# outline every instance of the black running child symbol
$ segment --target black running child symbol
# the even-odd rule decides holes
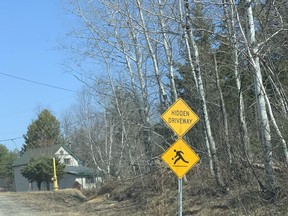
[[[176,157],[176,159],[174,162],[175,165],[179,160],[181,160],[186,163],[190,163],[184,159],[182,155],[183,154],[185,154],[181,151],[177,151],[175,148],[174,151],[176,155],[175,154],[174,158],[172,158],[173,161]]]

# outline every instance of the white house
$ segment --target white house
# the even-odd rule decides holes
[[[76,186],[82,189],[86,189],[95,188],[99,182],[103,181],[102,180],[101,176],[92,169],[82,165],[82,162],[79,157],[72,152],[68,146],[64,145],[54,145],[52,146],[39,148],[29,149],[19,158],[12,164],[14,171],[15,188],[16,192],[33,190],[37,190],[36,184],[29,184],[28,180],[21,174],[21,170],[32,158],[36,158],[40,156],[48,156],[55,157],[59,158],[61,163],[65,165],[64,173],[64,177],[58,181],[59,189],[71,188]],[[53,188],[52,182],[50,188]],[[44,184],[42,189],[46,188]]]

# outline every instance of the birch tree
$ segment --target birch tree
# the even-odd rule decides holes
[[[166,21],[167,19],[167,15],[165,20],[165,16],[163,12],[163,8],[164,2],[163,4],[162,0],[158,0],[159,15],[157,16],[159,21],[160,28],[162,39],[162,44],[165,52],[166,60],[168,67],[170,84],[171,100],[173,102],[175,102],[178,97],[177,91],[176,88],[174,74],[175,74],[173,66],[173,51],[172,38],[168,36],[167,32],[168,32],[166,25],[167,27]],[[168,18],[168,19],[172,19],[170,18]]]
[[[250,151],[250,140],[248,132],[245,114],[245,108],[244,101],[243,90],[241,82],[241,75],[238,68],[239,67],[238,50],[238,46],[237,37],[235,29],[235,10],[233,5],[231,1],[223,1],[224,12],[225,18],[227,25],[228,34],[230,39],[230,45],[232,48],[233,69],[238,93],[238,103],[239,117],[240,129],[241,139],[243,146],[243,151],[245,154],[248,160],[252,159],[251,158]]]
[[[228,160],[230,165],[232,164],[232,160],[231,147],[229,138],[230,134],[229,133],[228,122],[228,118],[227,114],[226,107],[222,91],[220,84],[219,77],[218,67],[217,62],[216,55],[214,52],[215,75],[216,79],[216,84],[220,99],[220,105],[223,118],[224,130],[224,141],[226,149],[227,154],[228,156]]]
[[[205,128],[207,135],[209,146],[209,148],[211,152],[211,159],[213,163],[213,169],[216,181],[219,186],[223,188],[225,187],[224,184],[222,177],[218,158],[216,150],[216,144],[214,138],[212,134],[209,115],[208,116],[208,111],[206,101],[205,90],[203,84],[201,71],[200,66],[198,48],[194,38],[193,31],[191,27],[190,20],[190,6],[188,1],[184,0],[185,20],[186,18],[185,30],[189,39],[189,48],[191,52],[191,58],[196,77],[196,81],[198,85],[198,92],[201,102]]]
[[[265,173],[266,189],[269,191],[275,191],[275,184],[272,161],[272,153],[271,138],[270,123],[268,118],[268,114],[265,101],[265,94],[262,76],[259,59],[259,55],[258,53],[259,49],[259,45],[256,40],[255,32],[255,28],[253,15],[252,4],[251,0],[245,0],[245,6],[247,22],[247,37],[243,29],[240,21],[239,14],[236,14],[238,23],[239,24],[241,33],[244,39],[248,54],[250,62],[253,68],[254,85],[259,119],[261,134],[261,141],[263,149],[264,160],[265,168]]]
[[[144,19],[142,4],[140,0],[136,0],[136,5],[138,9],[139,13],[140,20],[141,24],[141,28],[143,32],[147,45],[153,64],[155,75],[159,89],[161,105],[162,103],[164,110],[167,108],[168,108],[168,100],[166,92],[162,82],[159,70],[157,57],[155,53],[156,53],[153,47],[151,42],[149,33],[147,29],[145,18]]]
[[[87,1],[76,0],[75,14],[81,19],[83,29],[77,33],[76,51],[82,57],[75,60],[77,64],[84,59],[92,64],[89,75],[81,71],[78,75],[86,79],[84,83],[91,95],[91,103],[99,104],[101,108],[90,111],[83,103],[81,119],[97,116],[93,121],[84,123],[73,129],[79,140],[85,140],[90,156],[89,161],[109,176],[119,176],[127,174],[124,168],[137,174],[141,163],[148,172],[154,166],[153,161],[163,150],[158,141],[165,143],[171,142],[171,136],[161,124],[160,116],[164,109],[179,96],[183,96],[196,107],[196,112],[201,114],[201,124],[195,128],[201,132],[196,135],[197,145],[201,146],[200,153],[208,156],[210,168],[218,186],[225,188],[223,177],[227,176],[220,164],[230,163],[234,156],[252,163],[258,160],[257,150],[264,150],[266,189],[273,192],[274,186],[274,176],[272,162],[272,152],[276,155],[272,149],[271,139],[278,137],[276,146],[280,143],[287,161],[286,137],[280,125],[280,114],[274,111],[278,109],[287,116],[286,77],[275,69],[275,60],[269,60],[274,54],[273,48],[269,45],[277,35],[279,25],[274,25],[274,30],[270,32],[265,29],[265,22],[261,11],[255,16],[254,10],[263,9],[269,11],[265,6],[258,7],[261,2],[248,0],[238,1],[229,0],[209,1],[167,0],[131,1],[109,0]],[[210,12],[211,19],[207,22],[201,13],[197,14],[193,9],[197,5]],[[274,0],[269,2],[269,8],[275,8],[275,21],[281,20]],[[235,143],[240,143],[242,155],[237,156]],[[224,135],[215,133],[219,125],[223,126]],[[258,135],[261,130],[262,147],[258,145]],[[255,125],[260,122],[260,130],[256,130]],[[198,20],[202,20],[203,24],[195,25]],[[257,109],[256,115],[259,119],[255,117],[255,100]],[[213,65],[212,53],[216,54]],[[192,132],[186,136],[188,140],[191,136]],[[222,145],[222,137],[227,145]],[[234,109],[236,100],[238,109]],[[251,143],[249,133],[253,135]],[[240,13],[245,10],[245,17]],[[254,84],[254,91],[249,88]],[[93,130],[100,131],[97,135]],[[238,127],[234,132],[233,127]],[[251,93],[255,93],[256,99]]]

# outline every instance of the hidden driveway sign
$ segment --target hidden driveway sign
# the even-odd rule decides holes
[[[199,120],[199,118],[187,104],[180,98],[173,104],[162,114],[162,118],[173,131],[180,137],[181,137],[187,133]]]
[[[171,169],[178,177],[178,178],[182,178],[199,160],[199,157],[190,147],[184,140],[180,138],[173,144],[170,147],[162,156],[162,159]]]
[[[169,107],[162,115],[162,118],[168,125],[178,136],[178,140],[173,144],[172,144],[168,150],[166,150],[162,156],[162,160],[167,164],[178,177],[179,199],[179,208],[178,215],[182,216],[182,179],[185,174],[199,161],[199,157],[182,138],[188,131],[190,129],[199,121],[199,118],[185,102],[180,98],[176,102]]]

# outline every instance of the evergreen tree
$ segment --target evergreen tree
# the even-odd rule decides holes
[[[51,157],[47,157],[43,156],[45,157],[40,157],[31,159],[27,165],[21,170],[21,174],[26,178],[27,178],[29,182],[36,182],[37,184],[38,190],[41,190],[41,186],[42,182],[46,182],[47,190],[50,190],[50,183],[54,174],[53,164],[53,160]],[[65,165],[64,165],[60,163],[58,158],[56,158],[56,168],[57,178],[58,180],[62,178],[64,174]]]
[[[45,109],[39,114],[37,119],[32,121],[32,123],[28,126],[28,130],[26,135],[24,135],[25,143],[22,147],[21,152],[22,153],[26,151],[27,149],[54,145],[57,144],[63,144],[64,140],[61,134],[60,129],[60,122],[51,113],[48,109]]]
[[[10,190],[13,188],[13,171],[11,166],[14,160],[16,159],[17,155],[15,152],[10,152],[4,145],[0,144],[0,177],[1,185],[0,187],[5,187],[5,189]]]

